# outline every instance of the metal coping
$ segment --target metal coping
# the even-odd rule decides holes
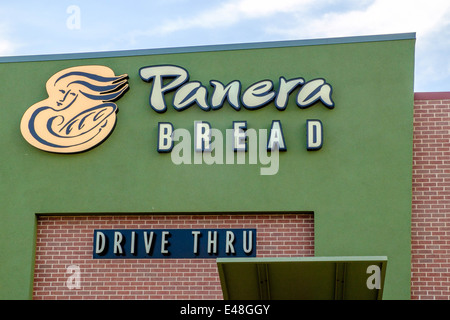
[[[298,40],[274,41],[265,42],[243,43],[215,45],[192,46],[149,49],[124,50],[120,51],[108,51],[77,53],[48,54],[44,55],[34,55],[10,56],[0,57],[0,63],[17,62],[27,62],[50,61],[65,60],[84,59],[107,58],[136,56],[170,54],[203,52],[226,51],[237,50],[256,49],[275,48],[322,45],[355,43],[366,42],[392,41],[399,40],[416,40],[416,32],[411,33],[404,33],[376,35],[329,38]]]
[[[446,92],[418,92],[414,93],[414,100],[449,100],[450,98],[450,92],[444,91]]]
[[[371,262],[375,261],[388,262],[388,256],[324,256],[326,257],[318,256],[312,257],[257,257],[235,258],[216,258],[218,264],[231,262],[234,263],[274,263],[281,262],[279,263],[288,262],[352,262]]]

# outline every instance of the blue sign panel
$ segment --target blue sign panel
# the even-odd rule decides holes
[[[231,257],[256,257],[256,229],[118,229],[104,229],[102,230],[94,230],[93,255],[93,259],[124,259],[129,258],[133,259],[148,258],[208,258]]]

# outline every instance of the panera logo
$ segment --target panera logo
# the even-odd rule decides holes
[[[118,108],[114,101],[118,100],[128,89],[128,74],[116,76],[109,67],[94,65],[96,66],[82,66],[65,69],[53,75],[46,83],[48,98],[32,105],[23,115],[20,126],[22,135],[32,146],[45,151],[57,153],[74,153],[86,151],[96,146],[105,140],[115,127]]]
[[[44,151],[59,153],[76,153],[90,150],[107,139],[115,127],[118,107],[114,102],[121,98],[129,88],[127,74],[116,76],[113,70],[104,66],[92,65],[68,68],[55,73],[46,83],[48,98],[32,105],[23,115],[20,126],[23,137],[33,146]],[[315,78],[306,81],[303,77],[287,79],[283,76],[279,77],[278,82],[266,79],[247,84],[243,87],[239,79],[226,83],[217,80],[210,80],[208,86],[199,81],[190,81],[189,72],[183,67],[172,65],[154,65],[140,68],[138,73],[142,80],[150,84],[149,105],[155,111],[161,114],[168,110],[167,102],[177,111],[184,111],[196,105],[203,111],[220,110],[225,104],[237,111],[244,110],[257,110],[271,105],[281,112],[294,102],[302,110],[320,103],[328,109],[334,109],[335,104],[332,98],[333,88],[324,78]],[[158,121],[157,153],[170,153],[173,164],[201,164],[203,161],[208,164],[244,164],[248,153],[248,164],[270,164],[269,171],[261,169],[261,174],[273,175],[278,172],[278,151],[288,151],[281,121],[272,119],[270,130],[264,129],[247,128],[247,121],[233,120],[224,135],[220,130],[212,128],[209,122],[199,119],[194,122],[194,139],[186,128],[175,128],[174,123],[167,121]],[[305,130],[306,150],[315,151],[322,149],[324,137],[324,129],[320,119],[306,119]]]

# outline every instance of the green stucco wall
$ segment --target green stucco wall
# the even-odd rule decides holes
[[[378,41],[374,38],[339,43],[266,48],[137,55],[101,58],[101,52],[93,58],[14,62],[14,58],[0,64],[0,195],[0,299],[30,299],[32,294],[35,240],[36,214],[72,214],[172,213],[293,212],[310,211],[315,213],[315,256],[388,256],[384,299],[410,299],[410,244],[414,53],[415,40],[412,36]],[[90,64],[104,65],[113,69],[116,75],[125,73],[129,75],[130,90],[117,102],[119,109],[116,128],[104,143],[87,152],[69,155],[48,153],[34,148],[22,138],[19,126],[22,115],[29,106],[46,98],[45,83],[56,72],[69,67]],[[233,80],[240,80],[244,89],[259,80],[271,79],[277,87],[279,77],[312,79],[323,78],[333,87],[334,109],[328,109],[320,102],[306,109],[296,107],[293,95],[286,110],[278,111],[272,103],[259,110],[235,110],[226,104],[220,110],[205,112],[195,105],[180,113],[173,109],[168,96],[168,111],[160,114],[151,109],[148,102],[151,85],[139,79],[139,69],[144,66],[171,64],[188,69],[191,81],[198,80],[209,88],[209,80],[219,80],[225,84]],[[186,128],[192,133],[195,120],[207,121],[222,132],[231,128],[233,121],[246,120],[249,128],[269,130],[272,120],[281,120],[288,151],[280,153],[279,172],[274,175],[260,175],[261,165],[174,165],[169,154],[161,154],[156,151],[158,121],[171,122],[175,128]],[[324,128],[324,145],[320,151],[306,151],[306,119],[320,119]]]

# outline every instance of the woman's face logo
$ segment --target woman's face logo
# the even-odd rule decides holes
[[[66,104],[67,105],[70,104],[76,99],[78,94],[77,94],[69,89],[69,90],[60,89],[59,91],[60,93],[60,99],[56,102],[58,107],[64,106],[61,108],[64,108]],[[70,97],[69,95],[70,93]]]
[[[33,146],[46,151],[60,153],[73,153],[85,151],[94,147],[106,139],[112,131],[116,122],[117,105],[112,102],[119,99],[128,89],[128,75],[115,76],[111,69],[103,66],[82,66],[62,70],[51,77],[47,82],[46,87],[48,94],[48,98],[33,105],[24,113],[21,123],[21,131],[24,138]]]

